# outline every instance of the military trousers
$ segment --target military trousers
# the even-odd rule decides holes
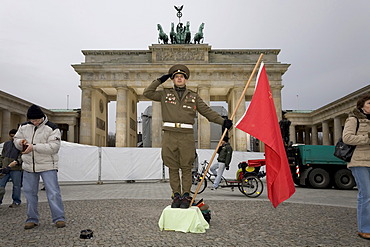
[[[162,144],[162,159],[165,165],[169,168],[169,172],[170,184],[173,194],[178,192],[181,196],[185,193],[190,193],[192,182],[192,167],[195,157],[195,148],[194,133],[183,133],[165,130],[163,135]],[[181,171],[181,180],[180,177],[180,169]]]

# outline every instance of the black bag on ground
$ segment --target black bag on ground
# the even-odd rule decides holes
[[[205,220],[210,224],[211,216],[211,211],[210,210],[206,210],[203,212],[202,210],[202,214]]]
[[[344,143],[342,139],[343,138],[340,138],[337,143],[335,147],[334,157],[335,156],[338,158],[347,162],[350,162],[351,159],[353,154],[356,147],[355,145],[349,145]]]

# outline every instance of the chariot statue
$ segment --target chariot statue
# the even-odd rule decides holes
[[[171,29],[169,33],[169,36],[164,32],[162,26],[159,24],[157,24],[157,30],[159,31],[158,38],[158,43],[161,44],[168,44],[168,40],[172,44],[191,44],[192,36],[191,38],[190,23],[191,22],[187,21],[185,26],[181,21],[183,5],[181,6],[174,6],[177,11],[177,16],[179,19],[179,21],[175,29],[175,25],[172,21],[171,25]],[[203,43],[204,37],[203,35],[204,23],[202,23],[199,28],[198,32],[195,35],[193,40],[194,44],[199,43],[197,44]]]

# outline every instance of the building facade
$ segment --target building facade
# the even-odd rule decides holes
[[[347,95],[316,110],[306,112],[291,110],[285,111],[284,118],[290,121],[289,132],[289,139],[294,143],[317,145],[334,145],[341,136],[345,120],[348,114],[356,105],[357,100],[366,94],[370,94],[370,85],[369,85]],[[20,124],[27,121],[26,116],[27,110],[32,103],[2,91],[0,91],[0,143],[8,140],[8,133],[10,129],[17,129]],[[46,109],[41,107],[50,120],[55,123],[60,127],[62,134],[62,140],[70,142],[80,143],[79,138],[81,130],[80,119],[80,109],[66,110],[54,110]],[[247,149],[257,151],[252,146]],[[251,146],[254,141],[249,141]],[[212,143],[212,137],[210,137],[210,143]]]
[[[107,138],[107,124],[108,120],[107,105],[110,101],[116,101],[116,147],[135,147],[137,143],[137,102],[149,100],[143,96],[144,89],[155,79],[166,73],[173,64],[184,64],[188,66],[191,72],[187,87],[199,94],[206,103],[210,104],[211,101],[223,101],[227,103],[229,115],[233,112],[251,73],[261,53],[265,54],[263,59],[269,79],[278,117],[282,117],[281,99],[282,77],[290,65],[278,61],[279,49],[213,49],[207,44],[158,44],[150,46],[147,50],[94,50],[82,51],[86,60],[80,64],[71,65],[80,76],[80,87],[82,91],[81,118],[80,143],[100,146],[104,146]],[[151,137],[153,147],[161,147],[162,127],[160,103],[153,101]],[[198,119],[198,148],[211,148],[211,140],[210,123],[201,115]],[[248,149],[248,139],[247,134],[234,128],[231,132],[231,142],[235,150],[244,151]],[[255,84],[255,79],[250,85],[235,115],[235,119],[241,118],[246,109],[245,102],[251,100]],[[162,86],[172,86],[169,82]]]
[[[27,121],[26,113],[28,109],[33,103],[29,102],[7,93],[0,90],[0,131],[1,135],[0,138],[0,142],[8,141],[9,137],[8,133],[12,129],[18,129],[19,125]],[[43,108],[40,106],[51,122],[58,124],[62,134],[62,140],[72,142],[78,142],[79,134],[79,121],[80,111],[79,109],[73,110],[51,110]]]
[[[287,111],[283,116],[291,122],[289,129],[290,139],[293,143],[309,144],[314,145],[334,145],[338,141],[342,134],[344,124],[349,112],[353,110],[356,106],[356,102],[363,96],[366,94],[370,94],[370,85],[368,85],[316,110],[307,112],[297,111]]]

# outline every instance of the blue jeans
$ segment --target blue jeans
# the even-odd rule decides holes
[[[213,187],[216,188],[218,187],[222,177],[223,173],[225,169],[225,163],[220,162],[216,162],[218,163],[213,164],[210,169],[212,173],[212,174],[216,176]]]
[[[364,233],[370,233],[370,167],[351,167],[350,169],[354,177],[357,184],[358,190],[358,194],[357,215],[358,231]]]
[[[21,197],[22,177],[22,171],[17,171],[19,170],[15,171],[10,171],[10,173],[9,174],[5,174],[0,180],[0,187],[1,187],[5,188],[7,183],[11,177],[12,180],[13,186],[12,194],[13,204],[21,204]],[[0,195],[0,204],[2,204],[3,196]]]
[[[48,171],[32,173],[25,171],[23,177],[23,187],[25,196],[27,200],[27,218],[26,222],[39,223],[38,202],[39,181],[41,176],[43,180],[50,209],[51,210],[52,222],[55,223],[58,221],[65,221],[64,214],[64,208],[59,187],[57,175],[57,170],[50,170]]]

